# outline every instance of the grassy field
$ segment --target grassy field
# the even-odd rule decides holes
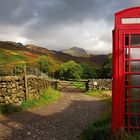
[[[17,107],[17,106],[10,105],[0,106],[0,114],[9,114],[14,112],[18,112],[24,110],[31,109],[29,108],[34,108],[49,104],[57,100],[61,97],[61,93],[51,88],[48,88],[48,89],[44,91],[42,95],[39,99],[35,99],[31,100],[23,101],[20,106]]]
[[[38,56],[30,53],[29,52],[21,51],[23,52],[19,51],[8,50],[0,48],[0,65],[9,65],[20,64],[30,62],[30,63],[36,59],[37,57],[38,59]]]
[[[78,88],[82,90],[85,90],[86,89],[85,82],[81,82],[73,81],[69,81],[70,84],[76,88]]]
[[[69,85],[75,88],[80,89],[84,91],[86,90],[86,86],[85,82],[75,81],[62,81],[67,85]],[[60,86],[61,88],[61,85]]]

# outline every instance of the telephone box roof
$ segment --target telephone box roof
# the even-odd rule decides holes
[[[140,28],[140,6],[138,7],[134,7],[125,9],[116,13],[115,16],[115,27],[122,28],[138,28],[136,27]]]
[[[136,14],[139,10],[139,17],[140,15],[140,6],[138,7],[133,7],[122,10],[116,13],[115,12],[115,16],[121,15],[124,14],[122,15],[130,13],[133,12],[131,13],[136,12]]]

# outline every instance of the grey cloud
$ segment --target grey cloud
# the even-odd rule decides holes
[[[33,11],[37,13],[35,18],[36,20],[36,22],[27,27],[29,30],[23,34],[31,36],[30,34],[30,30],[32,34],[33,33],[38,29],[41,35],[43,30],[47,31],[52,29],[53,28],[61,26],[66,26],[70,24],[80,23],[86,20],[93,20],[96,22],[101,21],[99,20],[104,20],[109,24],[113,24],[110,22],[113,22],[113,14],[115,11],[117,9],[123,6],[123,5],[127,6],[128,4],[122,2],[118,3],[116,1],[108,0],[50,0],[46,1],[42,0],[38,1],[34,0],[34,4],[32,7]],[[28,7],[28,1],[26,4],[27,4]]]
[[[99,44],[99,48],[100,50],[101,44],[105,44],[106,46],[110,43],[109,48],[111,45],[111,31],[113,27],[114,13],[125,8],[135,6],[140,4],[140,2],[136,1],[129,0],[125,1],[103,0],[0,0],[0,28],[2,31],[0,35],[0,39],[5,39],[5,40],[10,38],[9,36],[14,34],[14,38],[20,38],[26,40],[27,43],[35,43],[52,48],[62,49],[62,47],[71,47],[71,45],[79,45],[79,47],[86,45],[90,49],[93,44],[93,49]],[[93,35],[85,37],[85,31],[89,33],[89,35],[91,31]],[[7,38],[6,37],[6,32],[9,28],[10,33],[7,33]],[[90,28],[88,27],[90,22],[93,22],[93,27],[90,23]],[[99,40],[94,41],[96,38],[96,36],[99,37]],[[101,22],[105,25],[100,25]],[[2,32],[5,32],[3,37]]]
[[[9,0],[0,0],[0,17],[2,22],[4,21],[12,24],[13,23],[24,23],[33,18],[37,19],[36,25],[33,27],[37,27],[41,25],[43,26],[48,25],[46,26],[51,26],[55,24],[63,24],[77,22],[81,22],[86,19],[100,20],[101,19],[112,19],[112,14],[118,9],[120,9],[124,7],[128,7],[131,3],[128,1],[121,2],[109,0]]]
[[[109,4],[106,4],[107,1],[103,0],[66,0],[59,0],[59,3],[55,1],[54,0],[53,6],[50,6],[46,4],[46,6],[43,6],[39,9],[38,10],[39,15],[37,25],[41,25],[40,24],[49,26],[59,24],[70,24],[74,22],[83,22],[81,21],[91,19],[99,21],[97,20],[103,19],[108,16],[109,13],[110,15],[110,8],[112,4],[108,0]],[[56,6],[55,4],[56,2]]]

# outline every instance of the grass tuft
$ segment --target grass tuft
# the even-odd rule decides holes
[[[86,92],[86,95],[92,96],[103,99],[106,98],[104,99],[109,98],[111,97],[111,92],[113,91],[109,91],[97,90],[94,90]]]
[[[23,109],[19,106],[16,106],[11,104],[7,104],[5,105],[1,105],[0,108],[0,114],[11,114],[12,113],[21,111]]]
[[[17,112],[31,108],[39,107],[45,105],[49,104],[57,100],[61,97],[61,93],[60,92],[53,89],[49,87],[47,90],[43,91],[42,96],[41,94],[40,98],[36,99],[23,101],[20,106],[16,106],[11,104],[7,104],[7,105],[0,106],[0,114],[10,114],[16,112]]]
[[[60,92],[53,89],[49,87],[47,90],[45,90],[39,99],[36,99],[24,101],[22,102],[21,107],[24,109],[28,109],[34,107],[40,107],[40,106],[48,104],[53,102],[54,101],[58,100],[61,96]]]

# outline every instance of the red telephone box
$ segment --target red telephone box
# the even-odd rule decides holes
[[[113,31],[113,86],[112,105],[112,129],[115,130],[120,128],[129,129],[127,130],[134,129],[140,129],[140,7],[136,7],[132,8],[126,9],[115,14],[115,28]]]

